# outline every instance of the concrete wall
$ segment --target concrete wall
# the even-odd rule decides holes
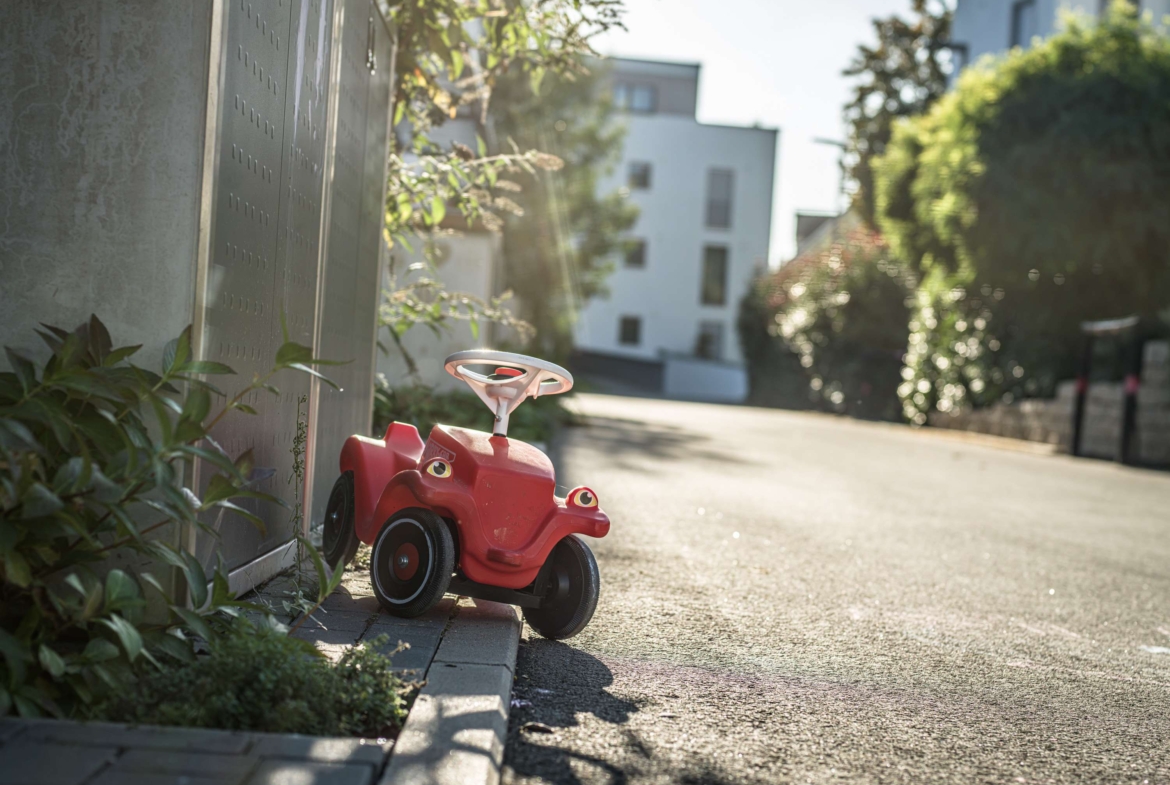
[[[1071,450],[1075,381],[1060,383],[1055,399],[1029,400],[951,414],[933,413],[928,420],[931,426],[970,431],[1051,444],[1066,452]],[[1139,390],[1134,454],[1139,462],[1155,465],[1170,465],[1170,342],[1156,341],[1145,344],[1142,384]],[[1124,391],[1121,382],[1091,384],[1087,392],[1081,451],[1084,455],[1109,459],[1116,458],[1119,441]]]
[[[249,401],[261,414],[224,419],[213,435],[233,456],[252,449],[257,465],[277,471],[259,487],[291,504],[298,486],[289,482],[298,408],[309,419],[309,467],[301,498],[311,510],[317,457],[324,469],[316,474],[326,490],[336,476],[336,446],[350,433],[368,431],[372,402],[373,346],[394,37],[370,0],[99,0],[85,1],[0,2],[0,343],[42,353],[32,328],[42,321],[70,328],[97,312],[117,342],[146,344],[136,361],[154,368],[166,342],[191,323],[197,356],[229,364],[244,380],[270,369],[286,322],[292,339],[315,348],[317,356],[355,360],[334,373],[347,392],[324,396],[306,375],[286,371],[274,380],[280,397],[257,393]],[[267,521],[266,534],[231,514],[205,521],[223,535],[219,540],[187,532],[185,539],[206,565],[222,554],[237,589],[280,568],[296,528],[286,508],[246,499],[242,504]],[[187,481],[199,496],[213,472],[198,463]]]
[[[747,290],[754,273],[768,258],[777,130],[705,125],[687,117],[630,115],[623,158],[612,174],[598,185],[603,193],[624,185],[628,161],[648,161],[653,169],[650,190],[631,190],[629,197],[642,211],[629,236],[647,242],[645,267],[628,269],[619,258],[607,284],[610,294],[592,299],[580,314],[576,330],[576,346],[585,351],[656,360],[661,351],[693,354],[701,322],[712,321],[723,324],[725,360],[738,362],[742,359],[735,322],[740,299]],[[714,167],[734,170],[732,228],[716,230],[705,225],[707,171]],[[700,304],[703,247],[707,244],[728,246],[729,256],[726,303],[720,307]],[[620,317],[637,316],[643,320],[640,346],[629,346],[618,343]]]
[[[44,346],[32,330],[42,320],[71,330],[95,312],[107,325],[116,344],[147,342],[137,361],[155,368],[164,344],[193,321],[195,268],[212,0],[188,0],[171,4],[163,14],[152,0],[89,2],[0,2],[0,343],[44,356]]]
[[[746,400],[748,392],[748,381],[746,369],[741,366],[704,360],[690,356],[667,355],[664,359],[664,393],[670,398],[727,403],[741,403]]]

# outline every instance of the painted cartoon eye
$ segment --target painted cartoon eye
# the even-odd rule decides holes
[[[452,470],[450,464],[441,459],[435,459],[426,465],[426,472],[434,477],[446,479],[450,477]]]
[[[598,503],[597,497],[593,491],[586,487],[580,487],[572,491],[569,495],[569,502],[575,506],[586,508],[593,508],[597,507]]]

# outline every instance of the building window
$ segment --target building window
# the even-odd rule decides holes
[[[650,163],[646,162],[633,161],[629,163],[627,184],[632,189],[649,189],[651,186],[651,176],[652,168]]]
[[[643,85],[624,83],[616,83],[613,90],[613,97],[615,108],[640,113],[654,113],[656,109],[656,88],[652,85]]]
[[[643,240],[632,240],[627,242],[624,255],[625,266],[631,268],[644,268],[646,264],[646,242]]]
[[[621,316],[619,326],[619,342],[621,345],[636,346],[641,344],[641,321],[640,317],[632,316]]]
[[[952,43],[947,46],[950,52],[951,78],[956,78],[961,71],[969,64],[969,48],[967,44],[963,43]]]
[[[728,250],[726,246],[705,246],[703,250],[703,262],[701,286],[701,304],[706,305],[715,305],[720,306],[726,304],[727,284]]]
[[[723,358],[724,326],[722,322],[715,322],[705,321],[700,323],[695,350],[695,355],[701,358],[716,360]]]
[[[1038,19],[1038,13],[1035,0],[1017,0],[1012,7],[1010,47],[1027,47],[1035,36],[1039,34]]]
[[[714,228],[731,228],[732,196],[734,179],[732,170],[722,169],[712,169],[708,171],[707,183],[706,226]]]

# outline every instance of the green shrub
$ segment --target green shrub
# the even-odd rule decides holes
[[[914,282],[901,265],[895,263],[879,237],[863,226],[857,216],[851,214],[839,220],[837,236],[823,247],[807,252],[756,285],[755,305],[741,317],[741,332],[746,315],[761,322],[768,339],[757,336],[748,349],[749,367],[764,362],[800,380],[807,403],[815,408],[870,419],[899,420],[902,414],[897,394],[901,364],[907,343],[908,298]],[[763,398],[755,387],[763,373],[758,367],[753,369],[753,399]]]
[[[1131,4],[1118,2],[1099,23],[1073,20],[1064,31],[1028,49],[984,61],[965,71],[954,88],[923,116],[898,125],[885,155],[877,163],[877,221],[897,254],[917,267],[924,282],[912,320],[910,358],[902,391],[907,415],[921,423],[930,410],[1052,394],[1057,381],[1075,373],[1080,322],[1138,314],[1151,320],[1170,303],[1170,181],[1170,42],[1140,18]]]
[[[101,713],[109,720],[134,723],[332,736],[383,737],[393,735],[405,716],[404,685],[391,671],[391,659],[378,651],[388,643],[385,636],[346,651],[336,665],[318,654],[311,644],[267,627],[256,627],[240,619],[209,656],[201,656],[190,664],[149,675],[128,692],[103,705]]]
[[[114,347],[106,327],[95,316],[72,332],[49,326],[39,333],[52,353],[42,368],[12,349],[6,351],[12,370],[0,376],[0,717],[14,711],[22,715],[89,716],[105,696],[126,690],[138,676],[194,659],[193,639],[202,638],[213,650],[234,616],[248,605],[235,601],[221,569],[208,576],[194,554],[180,544],[177,526],[196,527],[215,534],[200,518],[202,513],[227,511],[263,529],[263,521],[233,502],[243,496],[278,501],[250,487],[273,472],[254,467],[251,453],[229,457],[208,434],[228,413],[255,413],[243,401],[260,388],[278,393],[269,380],[283,368],[315,373],[310,349],[285,340],[271,369],[228,398],[201,377],[234,373],[227,365],[191,359],[190,328],[166,346],[160,374],[128,362],[141,346]],[[182,481],[196,458],[214,473],[198,498]],[[217,413],[212,414],[212,396],[224,399]]]
[[[380,437],[391,422],[398,421],[416,425],[424,441],[435,423],[491,431],[494,420],[493,414],[475,394],[460,390],[443,392],[422,384],[413,384],[390,388],[384,377],[379,376],[375,390],[374,413],[374,433]],[[542,442],[547,445],[558,425],[566,424],[572,419],[561,403],[561,396],[548,396],[527,400],[511,415],[508,436],[528,442]]]

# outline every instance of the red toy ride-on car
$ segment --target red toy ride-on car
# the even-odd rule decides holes
[[[352,560],[360,541],[372,545],[371,574],[374,591],[385,610],[400,617],[416,617],[433,607],[447,592],[521,606],[527,623],[544,637],[563,640],[580,632],[593,616],[599,596],[599,571],[592,553],[578,535],[603,537],[611,526],[592,489],[577,486],[563,499],[556,496],[553,464],[541,450],[507,436],[509,416],[526,398],[566,392],[574,385],[570,373],[555,364],[513,353],[477,350],[455,353],[446,359],[445,371],[466,382],[496,415],[492,433],[436,424],[424,445],[414,425],[393,422],[381,440],[354,435],[345,441],[340,458],[341,475],[333,487],[324,517],[323,550],[333,567]]]

